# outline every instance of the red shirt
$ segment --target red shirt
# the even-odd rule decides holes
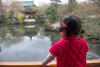
[[[89,49],[87,44],[85,40],[83,39],[77,39],[77,37],[75,36],[72,36],[68,37],[63,37],[63,39],[57,42],[51,47],[49,51],[51,51],[49,52],[57,58],[57,67],[87,67],[86,60],[86,56],[87,52]]]

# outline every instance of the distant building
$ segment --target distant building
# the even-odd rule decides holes
[[[26,11],[29,11],[30,10],[29,6],[34,6],[34,0],[30,0],[32,1],[22,1],[22,6],[24,6]]]
[[[28,0],[26,1],[22,1],[23,4],[21,5],[25,7],[34,5],[34,0],[30,0],[32,1]]]
[[[24,11],[22,12],[26,15],[26,19],[34,19],[34,15],[36,11],[31,8],[31,7],[35,7],[34,2],[34,0],[25,0],[27,1],[22,1],[22,6],[24,6]]]

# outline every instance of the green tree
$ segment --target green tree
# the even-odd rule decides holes
[[[50,6],[47,10],[46,13],[48,17],[48,18],[50,21],[51,22],[55,22],[58,18],[57,10],[58,6],[58,4],[62,1],[58,0],[49,0],[51,1],[51,5]]]
[[[44,22],[44,17],[42,16],[44,16],[39,10],[35,15],[35,19],[37,23]]]
[[[13,21],[14,15],[14,11],[12,10],[10,10],[8,14],[8,17],[7,17],[10,22]]]
[[[76,0],[69,0],[68,6],[69,8],[69,12],[72,12],[76,7],[76,2],[77,4]]]
[[[62,1],[60,0],[51,0],[51,5],[53,5],[57,8],[58,8],[58,4]]]
[[[55,6],[51,5],[48,9],[47,11],[48,17],[49,20],[52,21],[56,21],[58,18],[57,10],[56,10]]]
[[[35,6],[29,6],[30,10],[29,12],[32,13],[36,13],[37,9]]]

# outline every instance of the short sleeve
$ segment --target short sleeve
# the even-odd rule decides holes
[[[58,55],[58,50],[56,42],[50,49],[49,51],[53,56],[57,57]]]
[[[84,44],[85,50],[87,53],[89,51],[89,47],[87,43],[83,38],[82,40]]]

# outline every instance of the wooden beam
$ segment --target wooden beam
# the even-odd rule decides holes
[[[98,60],[88,60],[87,62],[87,66],[90,67],[100,67],[100,59]]]
[[[0,62],[0,67],[41,67],[42,62]],[[87,63],[88,67],[100,67],[100,60],[88,60]],[[56,62],[52,62],[48,65],[51,67],[56,67]]]

